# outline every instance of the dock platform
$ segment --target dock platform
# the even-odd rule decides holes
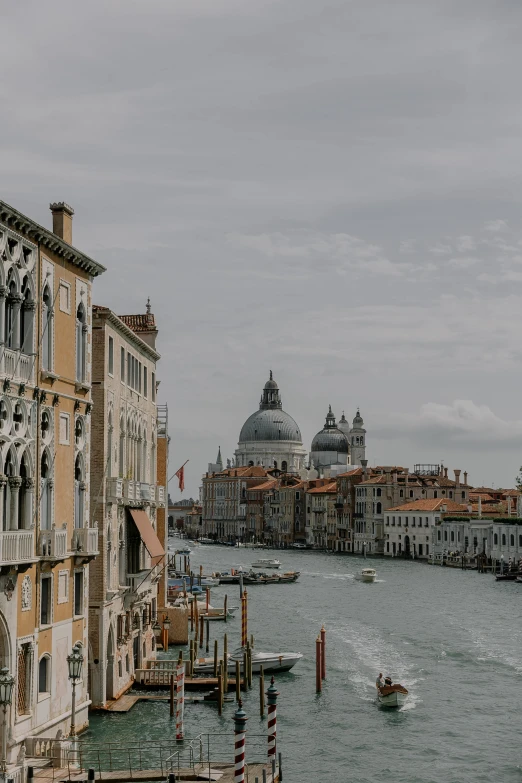
[[[222,783],[234,783],[234,764],[213,764],[201,763],[190,767],[175,769],[176,781],[194,781],[199,780],[214,781]],[[138,783],[148,781],[166,781],[166,770],[156,769],[145,770],[133,769],[131,774],[127,768],[122,770],[102,771],[95,770],[95,780],[105,783],[127,783],[132,780]],[[44,768],[38,771],[33,779],[42,783],[53,780],[59,783],[83,783],[87,777],[87,770],[76,770]],[[263,780],[263,770],[265,770],[267,783],[279,783],[279,771],[272,777],[272,769],[269,764],[245,764],[245,780],[249,783],[254,783],[255,778]]]

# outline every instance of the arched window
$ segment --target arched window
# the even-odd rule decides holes
[[[494,536],[494,545],[498,545],[498,534],[495,533]]]
[[[381,514],[382,512],[382,504],[381,502],[377,502],[376,507],[376,512],[377,514]]]
[[[45,693],[50,693],[51,687],[51,660],[48,655],[44,655],[39,661],[38,674],[38,691],[40,694]]]
[[[287,472],[288,468],[288,466],[287,461],[283,460],[281,464],[281,468],[283,472]]]
[[[53,301],[50,288],[46,283],[42,297],[42,368],[47,371],[52,371],[53,361]]]
[[[506,535],[504,534],[502,534],[502,546],[505,546],[506,544]]]
[[[25,276],[22,286],[22,302],[20,318],[20,348],[25,354],[33,352],[33,342],[34,320],[35,303],[34,303],[31,290],[29,284],[29,278]]]
[[[438,492],[435,490],[433,494],[433,497],[436,498],[438,497]]]
[[[277,461],[274,461],[274,468],[277,469],[278,467]]]
[[[108,478],[112,477],[113,440],[113,420],[112,411],[110,411],[108,419],[107,444],[107,460],[106,473]]]
[[[46,449],[42,455],[40,465],[41,493],[41,529],[46,530],[51,529],[52,519],[52,492],[53,484],[51,476],[51,465],[49,453]],[[43,423],[43,415],[42,420]]]
[[[75,529],[83,528],[84,524],[85,491],[86,488],[84,480],[84,469],[82,455],[78,454],[75,463]]]
[[[79,303],[76,315],[76,379],[80,382],[84,382],[86,378],[86,352],[87,328],[85,308],[82,301]]]
[[[118,554],[118,568],[119,584],[122,586],[126,584],[125,554],[125,538],[124,527],[122,524],[119,531],[118,542],[119,549]]]
[[[515,537],[512,533],[510,536],[510,546],[514,546],[515,544]]]
[[[125,458],[125,424],[123,416],[120,419],[119,447],[119,466],[118,474],[120,478],[124,478]]]
[[[382,492],[381,488],[377,488],[377,497],[381,497],[382,493]]]
[[[146,429],[143,430],[142,449],[142,458],[141,465],[142,475],[142,479],[145,483],[147,480],[147,453],[148,455],[147,446],[147,434]]]
[[[413,490],[410,490],[409,493],[409,497],[412,498],[413,498],[414,494]]]
[[[455,531],[451,531],[450,535],[450,539],[453,544],[455,539],[454,532]]]
[[[19,342],[18,314],[19,298],[16,281],[13,271],[11,270],[8,277],[7,284],[7,292],[5,304],[4,319],[4,338],[6,347],[13,349],[18,348]]]

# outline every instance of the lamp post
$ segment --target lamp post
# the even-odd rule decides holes
[[[71,653],[67,658],[69,676],[72,686],[72,696],[71,719],[70,735],[73,740],[73,749],[75,746],[75,742],[76,696],[76,687],[77,681],[81,678],[83,662],[84,658],[81,652],[80,646],[77,644],[73,646]]]
[[[7,778],[7,735],[8,731],[7,720],[7,708],[11,703],[15,680],[15,676],[10,675],[8,668],[2,668],[0,671],[0,705],[3,710],[2,733],[2,748],[1,771],[4,782]]]
[[[163,619],[163,647],[165,651],[168,650],[168,632],[171,626],[171,622],[168,616],[169,615],[165,615]]]

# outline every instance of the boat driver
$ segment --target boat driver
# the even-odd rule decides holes
[[[379,689],[384,686],[384,683],[382,679],[383,675],[382,673],[379,673],[379,675],[377,679],[376,680],[376,685],[377,689]]]

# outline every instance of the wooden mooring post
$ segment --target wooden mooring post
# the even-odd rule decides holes
[[[235,666],[235,677],[236,697],[236,701],[239,702],[241,698],[241,685],[240,666],[240,662],[236,659]]]
[[[200,649],[203,649],[204,643],[204,635],[205,637],[204,630],[204,618],[203,613],[200,617],[200,641],[199,645]]]
[[[207,617],[206,620],[206,652],[208,655],[210,647],[209,646],[210,642],[209,643],[210,631],[210,621]]]
[[[322,669],[322,643],[320,635],[316,638],[316,693],[320,693],[322,689],[322,679],[321,675]]]
[[[218,640],[216,639],[214,643],[214,667],[213,671],[214,677],[217,677],[218,667]]]
[[[326,631],[324,625],[323,625],[320,632],[321,640],[321,678],[322,680],[326,679]]]
[[[217,682],[217,688],[218,710],[218,715],[222,716],[223,700],[223,693],[222,670],[222,662],[219,663]]]
[[[261,665],[260,668],[259,686],[260,706],[260,717],[263,718],[265,711],[264,709],[265,705],[264,697],[265,699],[264,686],[264,674],[263,665]]]
[[[228,606],[228,598],[227,594],[225,594],[224,599],[224,620],[225,624],[227,622]]]
[[[225,632],[223,643],[223,650],[224,670],[223,674],[224,684],[224,688],[225,692],[228,692],[228,637]]]

